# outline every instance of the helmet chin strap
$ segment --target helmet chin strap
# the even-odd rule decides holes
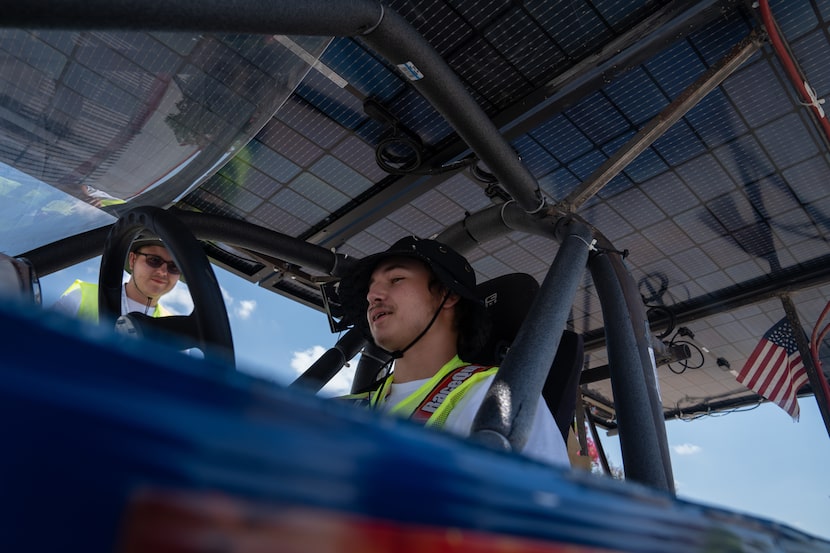
[[[440,304],[432,318],[428,324],[420,334],[415,339],[402,349],[391,352],[392,360],[401,358],[407,350],[408,350],[426,334],[437,319],[437,318],[450,295],[450,291],[448,289]]]

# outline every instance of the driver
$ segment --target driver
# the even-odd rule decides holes
[[[160,298],[172,290],[180,278],[181,273],[161,240],[155,237],[141,236],[134,241],[129,252],[125,268],[130,274],[130,279],[122,285],[121,304],[121,315],[132,312],[137,312],[157,317],[173,315],[158,302]],[[76,280],[53,305],[53,310],[75,317],[97,323],[98,319],[98,284]]]
[[[464,352],[473,351],[482,345],[486,313],[475,291],[475,273],[464,257],[440,242],[406,236],[385,251],[366,257],[358,263],[355,271],[340,281],[340,296],[344,307],[364,330],[368,330],[375,343],[392,354],[394,365],[389,375],[370,393],[347,397],[386,412],[405,417],[464,436],[469,436],[474,418],[498,368],[471,365],[463,360]],[[569,466],[568,455],[562,436],[544,400],[540,394],[531,431],[521,453],[553,465]]]

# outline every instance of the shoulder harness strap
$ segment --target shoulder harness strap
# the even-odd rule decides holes
[[[490,369],[490,366],[478,365],[466,365],[457,368],[450,372],[441,380],[436,385],[426,396],[409,417],[413,420],[421,423],[425,423],[443,403],[451,393],[473,375],[482,371]]]

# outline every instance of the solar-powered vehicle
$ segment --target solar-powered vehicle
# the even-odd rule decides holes
[[[301,2],[71,1],[5,2],[0,45],[0,246],[3,258],[2,467],[2,550],[191,551],[830,551],[830,543],[784,525],[676,499],[664,420],[758,403],[760,395],[734,378],[764,334],[782,318],[797,330],[816,321],[814,333],[793,333],[804,371],[790,383],[792,395],[814,396],[829,425],[822,309],[830,298],[828,236],[830,217],[830,131],[822,96],[828,92],[829,7],[822,2],[652,1],[511,2],[310,0]],[[353,389],[371,384],[385,360],[357,330],[338,301],[338,281],[361,259],[408,235],[437,238],[467,255],[500,325],[482,359],[500,365],[498,380],[512,392],[484,403],[468,441],[314,395],[353,358],[358,359]],[[335,345],[292,385],[281,387],[237,371],[233,337],[213,266],[328,315]],[[625,482],[547,466],[518,455],[529,403],[542,392],[566,434],[574,420],[619,432]],[[152,320],[135,315],[119,319],[139,340],[113,330],[125,257],[133,238],[148,232],[162,238],[181,267],[195,306],[191,315]],[[38,278],[100,255],[98,326],[51,314],[39,304]],[[182,344],[201,350],[203,359],[181,354]]]

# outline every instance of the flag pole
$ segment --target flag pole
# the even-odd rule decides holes
[[[824,375],[819,373],[813,358],[810,347],[802,327],[794,304],[789,295],[785,293],[780,296],[783,307],[793,332],[803,365],[820,411],[826,429],[830,438],[830,399],[825,392]]]

